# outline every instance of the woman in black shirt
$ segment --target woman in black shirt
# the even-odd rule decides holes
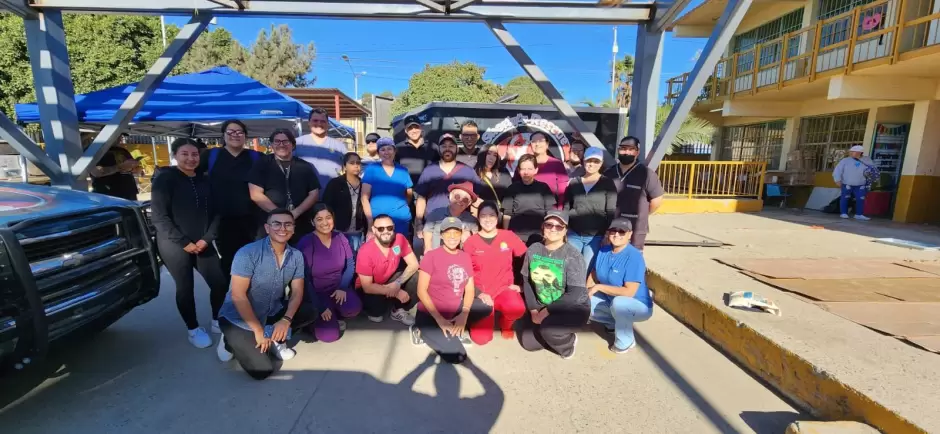
[[[603,151],[599,148],[589,148],[583,157],[582,168],[584,175],[571,178],[565,197],[564,209],[569,212],[570,220],[568,239],[569,244],[576,248],[583,257],[587,269],[592,269],[591,264],[596,252],[600,249],[606,230],[615,216],[617,201],[617,189],[613,180],[600,174],[603,167]]]
[[[506,228],[515,233],[528,245],[541,241],[541,229],[543,220],[547,212],[556,206],[556,197],[547,184],[534,180],[538,170],[538,164],[534,155],[526,154],[520,158],[517,165],[518,179],[513,181],[507,190],[502,203],[504,218],[504,224]]]
[[[364,237],[363,231],[365,227],[365,216],[362,209],[361,186],[361,179],[362,165],[361,158],[355,151],[344,154],[343,163],[343,175],[335,178],[328,182],[325,188],[322,202],[328,205],[333,211],[336,230],[344,233],[349,243],[354,255],[362,244]]]
[[[475,193],[484,201],[488,200],[493,201],[501,208],[502,201],[505,196],[506,192],[512,181],[512,176],[506,168],[505,160],[501,160],[498,154],[497,145],[490,145],[477,155],[477,162],[474,168],[482,182],[475,187]]]
[[[205,175],[196,172],[200,162],[199,150],[192,139],[182,138],[172,142],[171,149],[178,165],[163,172],[155,178],[152,187],[152,220],[157,232],[157,245],[162,259],[177,286],[176,299],[178,309],[189,331],[188,336],[190,343],[198,348],[211,347],[212,339],[198,323],[195,304],[193,267],[197,269],[210,287],[210,301],[212,308],[212,331],[219,334],[218,313],[227,292],[226,278],[223,273],[219,256],[214,244],[220,218],[214,213],[209,193],[210,187]]]

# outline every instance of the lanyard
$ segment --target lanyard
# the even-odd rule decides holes
[[[280,169],[285,177],[285,187],[287,202],[286,206],[289,211],[293,211],[294,207],[291,194],[290,180],[290,176],[292,165],[292,160],[286,169],[285,169],[278,160],[277,164]]]
[[[630,175],[639,164],[634,164],[626,173],[622,173],[620,165],[617,165],[617,172],[620,182],[622,183],[626,177]]]
[[[490,188],[493,193],[497,203],[498,208],[501,209],[501,202],[499,197],[495,189],[495,188],[486,175],[484,174],[482,177],[483,179]]]

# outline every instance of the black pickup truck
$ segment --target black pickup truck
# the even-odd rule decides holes
[[[101,330],[112,324],[133,308],[154,299],[159,293],[160,273],[146,210],[142,204],[91,193],[17,183],[0,183],[0,372],[9,368],[21,369],[44,356],[51,346],[79,333]]]

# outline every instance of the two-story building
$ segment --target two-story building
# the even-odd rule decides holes
[[[851,146],[862,145],[883,172],[881,188],[892,195],[886,215],[899,222],[940,223],[940,19],[940,0],[755,0],[695,104],[693,112],[718,126],[712,159],[726,161],[767,161],[768,170],[810,170],[807,183],[818,189],[836,188],[830,172]],[[708,38],[728,0],[708,0],[674,22],[671,29],[676,37]],[[670,79],[667,101],[677,98],[688,75]],[[798,194],[804,202],[808,198],[810,187]]]

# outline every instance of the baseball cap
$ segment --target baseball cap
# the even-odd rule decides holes
[[[618,229],[623,230],[627,232],[632,232],[633,228],[632,222],[628,219],[623,217],[618,217],[613,220],[610,225],[608,229]]]
[[[463,191],[469,194],[471,198],[471,202],[475,202],[478,198],[478,197],[473,190],[473,184],[468,181],[462,182],[464,183],[453,184],[448,187],[448,193],[458,189]]]
[[[463,230],[463,222],[459,219],[455,217],[447,217],[441,221],[440,232],[444,232],[450,229],[456,229]]]
[[[376,142],[381,138],[378,134],[373,132],[366,135],[365,140],[366,143],[372,142]]]
[[[594,159],[599,160],[603,163],[604,159],[604,155],[603,150],[597,147],[590,147],[585,150],[584,156],[584,160]]]
[[[543,220],[544,221],[553,218],[560,220],[563,224],[568,225],[569,219],[569,215],[566,211],[560,210],[551,210],[546,213],[546,215]]]
[[[864,152],[864,147],[859,145],[855,145],[850,148],[850,152]]]
[[[445,133],[439,138],[438,143],[438,144],[442,144],[445,140],[450,140],[456,144],[457,144],[457,141],[453,135],[449,133]]]
[[[416,115],[409,115],[404,118],[404,125],[406,129],[410,126],[414,124],[420,126],[421,126],[421,122],[420,121]]]
[[[392,138],[388,137],[382,137],[384,138],[379,138],[377,141],[377,149],[380,149],[385,146],[395,146],[394,140]]]

